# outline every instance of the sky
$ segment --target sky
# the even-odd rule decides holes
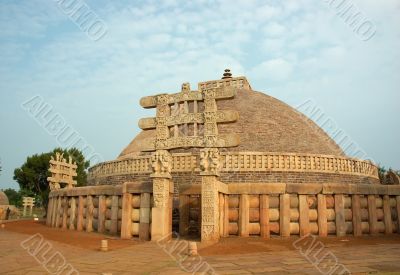
[[[76,145],[84,150],[87,157],[92,157],[92,163],[115,159],[139,131],[137,123],[140,118],[153,115],[154,110],[143,110],[139,105],[140,97],[165,92],[179,92],[182,82],[190,82],[192,89],[201,81],[220,79],[224,68],[230,68],[234,76],[246,76],[254,90],[258,90],[277,98],[300,110],[313,119],[331,135],[341,131],[356,150],[364,152],[363,157],[385,166],[400,169],[400,129],[399,125],[400,79],[400,0],[292,0],[278,1],[258,0],[130,1],[80,0],[1,0],[0,5],[0,155],[2,170],[0,177],[0,188],[18,188],[18,184],[12,179],[14,169],[21,166],[29,155],[49,151],[58,146],[64,147],[73,145],[62,137],[61,129],[68,130],[76,136]]]

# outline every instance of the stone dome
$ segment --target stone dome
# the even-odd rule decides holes
[[[9,201],[7,196],[4,192],[0,191],[0,205],[9,205]]]
[[[226,100],[219,100],[217,104],[219,110],[235,110],[239,112],[239,120],[233,123],[219,124],[219,133],[237,133],[240,137],[240,144],[238,147],[228,148],[227,151],[246,151],[298,153],[320,154],[338,156],[346,156],[341,149],[323,130],[307,117],[285,103],[277,99],[260,92],[247,89],[240,89],[234,99]],[[141,154],[141,145],[144,140],[155,136],[155,130],[145,130],[140,132],[124,150],[119,154],[119,159],[133,157]]]

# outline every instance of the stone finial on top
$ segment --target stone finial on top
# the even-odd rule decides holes
[[[228,79],[232,78],[232,72],[231,74],[230,69],[225,69],[223,75],[222,79]]]

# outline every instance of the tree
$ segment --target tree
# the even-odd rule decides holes
[[[48,171],[50,158],[58,152],[63,154],[65,159],[68,159],[70,155],[77,166],[77,176],[75,179],[77,182],[77,186],[82,186],[87,184],[87,175],[86,170],[90,165],[89,161],[86,161],[81,151],[76,148],[67,149],[55,148],[52,152],[37,154],[27,157],[27,159],[21,167],[14,170],[14,179],[18,182],[21,189],[27,192],[31,192],[36,195],[38,200],[37,202],[47,209],[48,197],[50,191],[47,179],[50,175]]]
[[[378,165],[378,173],[379,179],[381,184],[385,184],[385,174],[387,173],[387,169],[383,166]]]
[[[387,169],[383,166],[378,165],[378,174],[380,181],[381,184],[393,184],[389,178],[388,175],[389,172],[393,172],[395,174],[400,177],[400,170],[395,170],[391,168]]]

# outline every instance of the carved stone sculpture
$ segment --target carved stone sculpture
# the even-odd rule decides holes
[[[77,166],[72,160],[70,155],[69,158],[68,163],[63,155],[57,152],[55,156],[51,156],[49,172],[51,173],[51,176],[47,178],[48,182],[49,182],[50,190],[55,190],[60,189],[62,184],[67,188],[73,188],[77,183],[73,178],[77,176],[76,170]]]
[[[151,160],[151,164],[153,171],[151,175],[151,177],[171,178],[172,160],[171,154],[166,150],[158,150],[152,154]]]
[[[218,176],[221,165],[220,158],[220,153],[218,149],[219,148],[206,148],[200,150],[200,161],[201,175],[214,175]]]

